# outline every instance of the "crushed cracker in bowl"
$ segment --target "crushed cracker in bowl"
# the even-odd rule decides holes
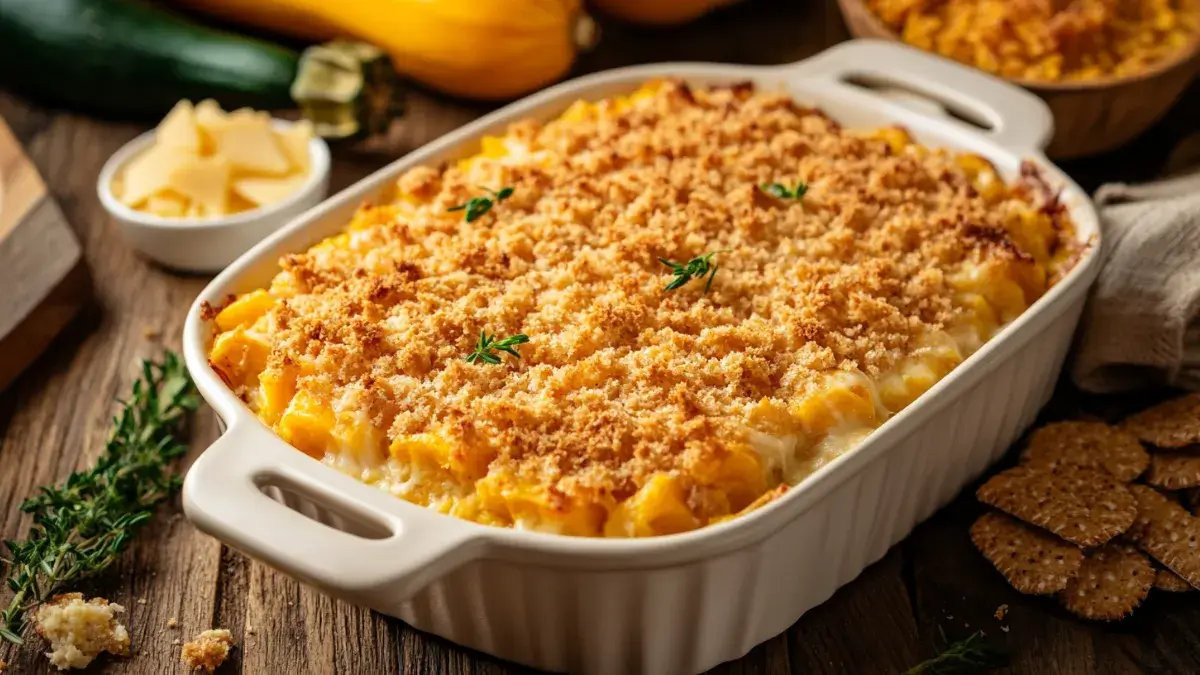
[[[1017,79],[1050,82],[1085,81],[1136,74],[1177,56],[1195,42],[1200,28],[1200,2],[1193,0],[1016,0],[867,0],[868,8],[907,43],[1000,76]]]

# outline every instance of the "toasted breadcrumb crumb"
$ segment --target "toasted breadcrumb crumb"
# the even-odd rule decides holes
[[[174,617],[170,617],[167,622],[167,627],[171,629],[178,628],[179,625],[177,619]]]
[[[1009,606],[1006,604],[1002,604],[995,610],[994,617],[998,620],[1003,620],[1008,612]]]
[[[7,669],[7,663],[4,661],[0,660],[0,673],[4,673]]]
[[[82,593],[69,593],[56,596],[36,610],[34,617],[34,630],[50,644],[51,650],[45,654],[52,664],[60,670],[86,667],[99,655],[104,652],[122,656],[129,656],[130,638],[126,627],[119,622],[117,616],[126,612],[124,607],[99,597],[84,601]]]
[[[162,336],[162,331],[156,327],[148,325],[143,325],[141,331],[144,338],[152,341],[157,340]]]
[[[232,633],[226,629],[210,629],[202,632],[193,640],[183,645],[181,656],[181,660],[189,669],[211,672],[224,663],[233,645]]]

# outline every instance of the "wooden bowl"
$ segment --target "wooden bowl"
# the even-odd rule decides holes
[[[1181,49],[1175,57],[1155,64],[1147,70],[1129,75],[1108,77],[1084,82],[1050,82],[1013,78],[1006,79],[1035,93],[1049,105],[1055,119],[1055,134],[1046,152],[1051,158],[1064,159],[1098,154],[1125,144],[1148,129],[1166,113],[1200,71],[1200,31],[1189,45]],[[899,36],[870,10],[863,0],[837,0],[850,31],[856,37],[901,41]]]

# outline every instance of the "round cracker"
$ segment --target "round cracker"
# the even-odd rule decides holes
[[[1133,484],[1129,489],[1136,499],[1138,512],[1136,522],[1130,529],[1130,534],[1137,546],[1164,566],[1177,574],[1195,588],[1200,588],[1200,519],[1193,516],[1176,501],[1147,486]]]
[[[1188,452],[1158,452],[1151,457],[1149,469],[1144,478],[1145,483],[1167,490],[1178,490],[1200,486],[1200,453]]]
[[[1023,521],[1047,530],[1072,543],[1085,547],[1100,546],[1130,528],[1137,514],[1136,502],[1126,485],[1107,472],[1073,465],[1063,465],[1052,468],[1026,466],[1022,465],[993,476],[977,490],[977,499]]]
[[[1189,394],[1162,403],[1129,417],[1121,423],[1121,427],[1133,433],[1143,441],[1162,448],[1181,448],[1190,445],[1200,443],[1200,394]]]
[[[1108,544],[1090,553],[1083,561],[1079,573],[1058,596],[1061,603],[1067,610],[1083,618],[1104,621],[1119,620],[1129,615],[1147,596],[1155,581],[1155,571],[1149,559],[1143,554],[1132,547],[1120,544]]]
[[[1012,587],[1022,593],[1036,595],[1048,595],[1063,590],[1071,579],[1078,574],[1084,556],[1079,548],[1037,528],[1025,524],[1007,515],[993,511],[983,515],[973,523],[970,529],[970,540],[989,562],[1002,574]]]
[[[1046,425],[1033,433],[1021,461],[1032,466],[1044,466],[1052,468],[1060,464],[1070,464],[1107,471],[1120,480],[1130,482],[1145,472],[1151,458],[1134,434],[1101,422],[1083,421],[1065,421]]]
[[[1181,577],[1167,569],[1161,568],[1156,570],[1156,574],[1153,586],[1155,589],[1173,593],[1193,591],[1193,589],[1189,583]]]

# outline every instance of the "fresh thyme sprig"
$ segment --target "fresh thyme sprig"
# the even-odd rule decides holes
[[[962,640],[949,645],[943,631],[938,627],[943,646],[936,656],[907,670],[905,675],[945,675],[973,673],[980,673],[993,668],[999,668],[1008,664],[1008,652],[985,641],[981,632],[977,632]]]
[[[664,287],[664,292],[673,291],[683,286],[693,279],[708,277],[704,290],[704,294],[709,291],[718,268],[717,264],[712,262],[712,258],[717,254],[726,252],[730,249],[721,250],[707,253],[692,259],[686,263],[679,263],[663,258],[657,258],[661,263],[671,268],[674,279]]]
[[[465,222],[472,222],[490,211],[494,204],[508,198],[514,191],[514,187],[503,187],[498,191],[494,191],[487,188],[482,188],[491,196],[473,197],[466,202],[452,207],[447,211],[465,211]]]
[[[495,352],[499,351],[507,353],[517,358],[521,358],[515,347],[529,342],[529,337],[522,333],[497,340],[495,334],[490,335],[481,330],[479,338],[473,352],[464,357],[467,362],[472,363],[483,362],[491,364],[501,364],[500,356]]]
[[[174,437],[188,412],[195,410],[200,400],[185,367],[176,354],[167,351],[162,363],[143,361],[141,379],[134,383],[130,398],[123,402],[105,449],[92,468],[71,474],[62,485],[40,487],[40,493],[22,503],[21,510],[34,518],[29,533],[24,541],[6,541],[7,586],[15,595],[0,616],[0,638],[21,645],[26,613],[52,596],[61,586],[105,569],[118,558],[137,529],[152,517],[155,505],[180,487],[180,477],[170,472],[168,463],[185,453],[186,447]]]
[[[780,199],[803,199],[808,190],[808,186],[804,181],[799,181],[793,190],[780,183],[766,184],[759,186],[764,192]]]

